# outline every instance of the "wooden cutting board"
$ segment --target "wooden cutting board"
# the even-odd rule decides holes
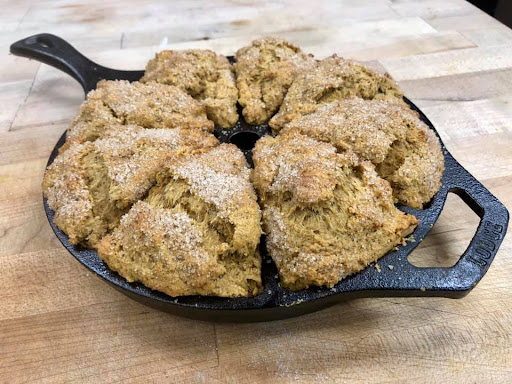
[[[99,1],[95,0],[40,2],[4,0],[0,20],[0,186],[0,382],[186,382],[213,383],[286,382],[366,383],[383,382],[512,383],[512,237],[507,237],[486,277],[464,300],[434,298],[364,299],[351,301],[314,314],[278,322],[240,325],[207,323],[179,318],[144,307],[115,291],[78,264],[60,245],[47,223],[42,204],[40,183],[50,151],[77,111],[83,96],[80,86],[67,75],[39,63],[7,55],[10,43],[40,31],[60,35],[97,62],[122,69],[141,69],[153,53],[164,48],[211,48],[228,55],[254,38],[269,34],[285,37],[321,58],[335,52],[390,72],[408,96],[427,114],[442,136],[449,151],[508,207],[512,207],[512,31],[463,0],[390,1],[386,0],[344,1],[221,1],[195,2]],[[417,265],[450,266],[462,255],[478,224],[478,217],[456,196],[450,196],[443,214],[428,237],[409,258]]]

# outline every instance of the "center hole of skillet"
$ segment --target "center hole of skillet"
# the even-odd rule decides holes
[[[260,135],[257,133],[249,131],[243,131],[241,132],[237,132],[231,135],[228,140],[231,143],[235,145],[242,150],[251,150],[259,139]]]

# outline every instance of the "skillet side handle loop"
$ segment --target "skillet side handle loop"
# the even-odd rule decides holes
[[[143,76],[143,71],[123,71],[115,70],[101,66],[88,59],[67,42],[59,37],[51,34],[44,33],[31,36],[13,43],[10,47],[10,52],[15,55],[37,60],[46,64],[54,67],[70,75],[78,81],[86,94],[91,90],[96,88],[97,82],[103,79],[111,80],[122,79],[132,81],[138,80]]]
[[[509,213],[504,205],[489,191],[454,159],[452,157],[449,166],[453,167],[450,171],[452,175],[449,191],[458,195],[481,219],[476,232],[469,245],[453,269],[468,270],[475,269],[479,272],[471,274],[468,289],[473,288],[484,276],[497,253],[500,246],[506,234],[509,220]]]
[[[367,287],[371,287],[366,296],[386,296],[390,297],[403,296],[413,296],[428,297],[433,296],[455,298],[462,298],[468,294],[484,276],[496,255],[506,233],[509,219],[509,214],[504,205],[454,159],[448,152],[445,156],[445,172],[442,189],[439,193],[456,193],[480,218],[480,222],[473,238],[457,263],[451,267],[434,267],[420,268],[406,262],[397,272],[383,269],[381,274],[370,270]],[[400,255],[389,261],[400,265]]]
[[[411,296],[439,296],[455,298],[461,298],[468,294],[484,276],[498,251],[506,233],[509,219],[509,214],[504,205],[454,159],[451,155],[447,154],[445,158],[446,185],[443,186],[450,192],[456,193],[481,219],[475,234],[467,248],[459,260],[452,268],[420,268],[411,266],[412,272],[407,283],[409,289],[416,287],[415,291],[409,291]]]

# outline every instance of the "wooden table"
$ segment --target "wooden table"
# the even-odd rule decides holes
[[[51,382],[184,382],[215,383],[266,382],[317,382],[364,383],[383,382],[512,383],[512,236],[506,238],[488,274],[467,297],[460,300],[420,298],[357,299],[304,317],[269,323],[236,325],[201,322],[179,318],[147,308],[123,296],[83,268],[61,246],[50,229],[43,210],[40,185],[47,158],[56,141],[69,124],[83,98],[81,87],[68,76],[40,63],[7,55],[10,43],[34,33],[48,32],[60,35],[98,63],[124,69],[141,69],[153,53],[164,48],[209,47],[228,55],[258,36],[270,34],[286,37],[321,58],[334,52],[389,71],[405,92],[432,120],[452,154],[508,207],[512,207],[512,31],[463,0],[393,1],[386,0],[342,1],[209,1],[201,4],[189,2],[67,1],[38,2],[3,0],[0,22],[0,193],[0,383]],[[466,247],[479,221],[457,196],[450,196],[446,208],[430,235],[410,257],[418,265],[453,265]]]

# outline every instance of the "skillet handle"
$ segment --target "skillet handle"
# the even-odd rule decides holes
[[[453,267],[445,268],[419,268],[407,263],[403,266],[406,273],[398,277],[400,280],[397,287],[396,277],[387,276],[380,284],[380,288],[391,289],[383,296],[438,296],[456,298],[464,297],[482,279],[496,255],[506,233],[509,219],[509,214],[505,206],[451,156],[448,152],[445,156],[445,175],[440,193],[444,195],[442,201],[448,192],[456,193],[481,219],[475,234],[467,248],[459,260]],[[391,275],[390,271],[386,271],[385,275]]]
[[[143,75],[145,71],[126,71],[116,70],[104,67],[93,62],[84,56],[71,45],[64,40],[52,34],[43,33],[31,36],[13,43],[10,47],[10,52],[15,55],[37,60],[61,70],[73,77],[79,82],[86,94],[91,90],[96,88],[97,82],[103,79],[112,80],[122,79],[132,81],[138,81]]]
[[[481,219],[476,232],[469,245],[453,269],[467,270],[472,269],[477,269],[479,273],[474,273],[467,283],[470,290],[473,287],[483,278],[494,258],[506,234],[509,220],[509,213],[505,206],[488,190],[454,159],[449,155],[450,160],[447,165],[451,168],[448,171],[450,175],[449,191],[457,194]]]

